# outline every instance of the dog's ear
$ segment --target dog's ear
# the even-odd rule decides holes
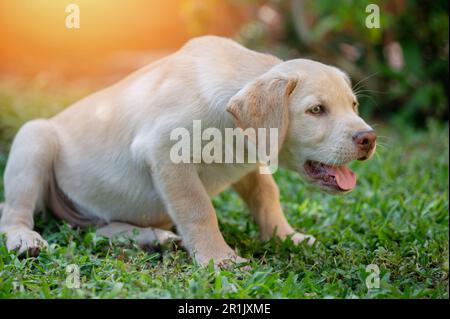
[[[244,130],[248,128],[252,128],[258,131],[258,128],[265,128],[268,135],[270,128],[278,128],[278,147],[281,148],[285,138],[289,122],[289,111],[288,107],[289,101],[289,97],[297,85],[299,79],[295,78],[271,77],[261,77],[249,83],[231,98],[226,109],[232,116],[236,125]]]

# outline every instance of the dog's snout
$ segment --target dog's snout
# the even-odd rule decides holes
[[[376,141],[377,136],[376,135],[373,131],[362,131],[355,133],[353,136],[353,140],[358,149],[364,152],[368,152],[372,150],[374,148]]]

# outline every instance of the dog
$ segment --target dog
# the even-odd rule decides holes
[[[140,245],[181,239],[183,244],[197,262],[204,265],[213,260],[216,265],[245,261],[228,246],[220,231],[211,198],[231,185],[246,203],[259,228],[261,239],[266,240],[276,236],[283,240],[289,237],[296,245],[302,242],[313,243],[316,238],[295,231],[286,220],[281,208],[278,189],[271,174],[262,174],[258,169],[265,163],[172,163],[169,154],[174,141],[169,138],[171,131],[179,127],[191,128],[193,120],[201,120],[204,127],[224,128],[277,128],[279,164],[298,173],[307,181],[330,193],[346,194],[356,186],[356,175],[345,165],[354,160],[367,160],[375,153],[376,133],[358,114],[358,103],[348,76],[338,68],[307,59],[281,60],[274,56],[252,51],[229,39],[213,36],[193,38],[176,52],[137,71],[112,86],[87,96],[49,119],[35,119],[24,124],[14,138],[4,174],[5,197],[0,224],[0,232],[6,234],[7,249],[35,255],[48,244],[34,229],[34,214],[49,208],[59,217],[78,227],[96,226],[98,235],[114,238],[119,235],[136,234]],[[174,224],[179,235],[169,231]]]

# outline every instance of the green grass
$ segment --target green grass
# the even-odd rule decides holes
[[[236,269],[216,271],[211,267],[203,268],[194,265],[185,251],[168,247],[161,250],[143,251],[130,241],[120,241],[110,244],[107,240],[95,237],[93,231],[74,230],[50,217],[46,219],[38,218],[36,226],[50,244],[50,249],[36,258],[21,259],[5,250],[4,238],[0,239],[0,298],[77,298],[81,297],[120,298],[381,298],[448,298],[449,239],[448,188],[448,125],[430,124],[428,130],[420,131],[392,124],[377,127],[383,146],[379,147],[377,156],[370,161],[353,163],[352,167],[359,176],[358,185],[354,192],[342,197],[324,194],[302,182],[296,174],[281,170],[275,175],[281,191],[281,200],[288,219],[295,228],[313,234],[320,242],[312,247],[274,240],[263,243],[258,238],[258,231],[242,202],[234,192],[228,190],[213,200],[219,218],[221,230],[227,242],[243,256],[250,259],[251,270],[245,271]],[[366,287],[366,267],[374,263],[380,268],[381,288],[369,291]],[[81,288],[73,289],[66,287],[66,267],[71,263],[80,267]],[[17,128],[14,114],[7,119],[0,114],[0,128]],[[0,152],[0,173],[4,170],[6,151]],[[4,150],[10,144],[11,133],[4,133]],[[0,198],[3,198],[3,186],[0,179]],[[0,93],[0,101],[7,99]]]

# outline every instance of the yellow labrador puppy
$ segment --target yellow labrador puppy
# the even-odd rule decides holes
[[[176,163],[169,157],[175,141],[170,138],[171,132],[180,127],[191,128],[194,120],[201,120],[202,128],[277,128],[280,165],[297,172],[310,182],[329,192],[344,193],[355,187],[356,175],[344,165],[351,161],[368,159],[374,153],[376,136],[371,128],[358,116],[356,99],[347,76],[337,68],[306,59],[297,59],[284,62],[273,56],[251,51],[228,39],[212,36],[192,39],[177,52],[138,71],[118,83],[78,101],[50,119],[36,119],[25,124],[19,131],[13,143],[4,175],[5,195],[0,225],[0,232],[7,234],[7,249],[35,254],[47,243],[33,228],[33,214],[49,206],[56,215],[77,226],[98,225],[98,234],[110,237],[139,230],[138,241],[143,245],[157,241],[177,240],[178,236],[167,230],[175,224],[185,246],[200,264],[207,264],[212,258],[217,265],[230,260],[242,261],[226,243],[220,232],[215,212],[210,199],[231,184],[244,200],[259,227],[263,241],[275,235],[283,239],[290,237],[296,243],[315,238],[297,232],[290,226],[281,209],[278,189],[271,174],[261,174],[256,163],[207,163],[203,161],[190,163]]]

